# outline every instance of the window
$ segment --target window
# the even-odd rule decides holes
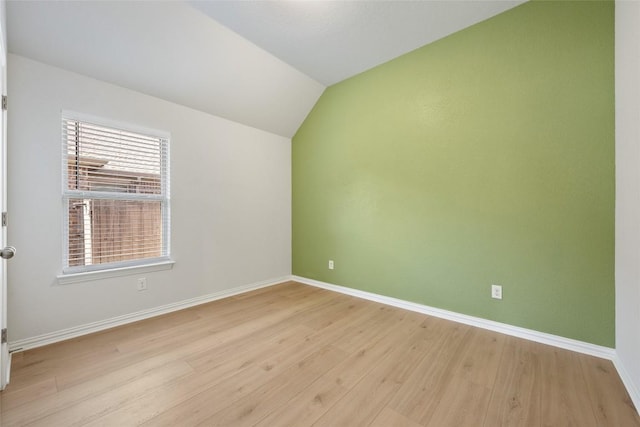
[[[73,113],[63,112],[62,119],[64,245],[63,274],[77,273],[156,263],[169,260],[169,194],[168,135],[159,132],[135,130],[121,126],[113,127],[102,120],[84,117]]]

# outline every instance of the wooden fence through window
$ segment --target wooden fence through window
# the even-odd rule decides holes
[[[162,205],[160,201],[125,200],[113,199],[69,199],[68,237],[69,249],[69,267],[157,257],[161,256],[162,248]],[[82,159],[78,162],[74,156],[69,157],[69,188],[87,191],[112,191],[120,193],[160,194],[161,185],[159,174],[145,174],[119,170],[109,170],[104,167],[107,162],[94,159]]]

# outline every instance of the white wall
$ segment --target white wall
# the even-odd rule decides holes
[[[14,341],[143,310],[236,287],[286,277],[291,273],[291,222],[290,139],[272,134],[129,90],[46,65],[17,55],[9,55],[8,89],[10,102],[8,130],[9,218],[9,242],[19,250],[9,267],[9,340]],[[62,231],[61,192],[61,108],[171,132],[172,256],[176,263],[173,270],[143,274],[148,280],[148,291],[138,292],[135,285],[138,275],[63,285],[57,285],[56,277],[61,271]]]
[[[616,348],[622,375],[638,409],[640,409],[640,43],[640,2],[632,1],[616,1],[615,19],[616,23],[615,37],[616,99]]]

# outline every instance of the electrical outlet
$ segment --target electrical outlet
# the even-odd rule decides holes
[[[139,291],[143,291],[147,290],[147,282],[146,278],[139,278],[137,281],[137,290]]]
[[[491,296],[492,298],[501,300],[502,298],[502,286],[500,285],[492,284],[491,287]]]
[[[333,260],[329,260],[328,263],[328,269],[333,270],[334,268],[334,262]]]

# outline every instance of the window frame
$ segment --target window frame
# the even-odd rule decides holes
[[[80,281],[133,274],[150,271],[164,270],[172,268],[174,262],[171,258],[171,240],[170,175],[170,132],[152,129],[90,115],[62,109],[60,118],[61,132],[60,139],[61,145],[62,199],[61,197],[63,234],[62,239],[62,273],[57,276],[58,283],[74,283]],[[69,188],[68,151],[68,140],[64,129],[66,121],[75,121],[107,128],[117,131],[131,132],[160,140],[160,194],[129,193],[108,191],[74,190]],[[78,198],[96,200],[100,199],[117,200],[148,201],[159,201],[161,205],[161,215],[160,222],[162,241],[161,253],[159,257],[154,257],[79,266],[69,266],[69,201]]]

